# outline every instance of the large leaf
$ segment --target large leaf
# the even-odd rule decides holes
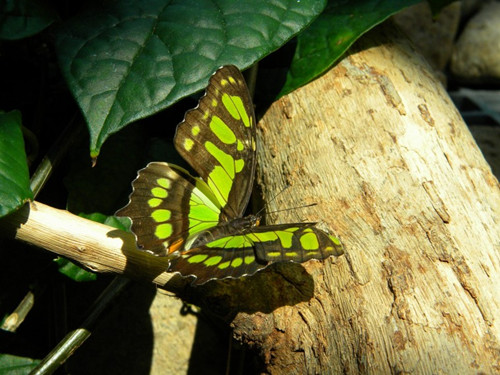
[[[20,357],[8,354],[0,354],[0,374],[4,375],[16,375],[29,374],[38,364],[41,360],[35,360],[30,358]]]
[[[330,0],[324,12],[303,32],[298,36],[295,54],[288,72],[286,82],[279,95],[284,95],[302,86],[329,70],[348,48],[363,34],[392,15],[411,5],[421,2],[421,0],[393,1],[382,0]]]
[[[0,3],[0,39],[12,40],[19,39],[31,36],[43,30],[55,21],[57,17],[56,13],[49,2],[36,0],[5,0]]]
[[[0,113],[0,217],[4,216],[18,208],[30,199],[33,199],[33,194],[30,188],[29,174],[24,146],[24,142],[21,127],[21,115],[19,111],[12,111],[7,113]]]
[[[85,269],[74,263],[70,260],[65,258],[59,257],[54,260],[58,267],[58,271],[69,278],[74,281],[81,282],[95,281],[97,279],[97,275]]]
[[[144,154],[148,152],[148,142],[139,126],[134,125],[127,128],[110,138],[109,147],[105,147],[100,156],[99,162],[94,168],[90,165],[86,151],[89,144],[83,139],[75,146],[75,150],[71,155],[71,166],[69,172],[63,181],[68,191],[67,209],[71,212],[78,215],[96,212],[112,215],[120,206],[126,204],[126,198],[129,193],[131,181],[135,178],[138,169],[142,168],[148,162],[144,160]]]
[[[58,34],[57,45],[60,65],[71,90],[84,114],[89,127],[91,156],[96,158],[103,143],[109,135],[119,130],[131,122],[161,110],[182,98],[206,86],[209,76],[222,64],[235,64],[243,69],[278,48],[313,20],[325,6],[325,0],[276,0],[272,2],[261,0],[236,1],[232,0],[152,0],[148,1],[130,0],[107,2],[107,8],[89,10],[65,25]]]
[[[428,0],[429,5],[434,16],[438,16],[442,9],[454,2],[457,0]]]

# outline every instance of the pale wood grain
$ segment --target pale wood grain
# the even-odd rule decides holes
[[[311,299],[292,306],[279,307],[269,314],[240,314],[234,319],[235,336],[259,349],[267,372],[275,374],[374,373],[498,373],[500,369],[500,229],[500,192],[498,183],[449,97],[427,65],[394,29],[380,28],[363,38],[338,65],[321,78],[274,103],[259,123],[259,181],[266,197],[273,197],[288,184],[292,186],[271,203],[270,211],[317,202],[317,207],[281,212],[275,222],[319,221],[342,239],[347,254],[333,262],[305,264],[313,276],[315,291]]]
[[[172,278],[172,273],[165,273],[168,263],[166,258],[156,257],[138,250],[132,234],[76,216],[64,210],[56,209],[36,201],[27,204],[18,211],[0,221],[0,232],[5,236],[12,237],[47,250],[76,261],[95,272],[121,274],[136,279],[153,282],[162,286],[168,283]]]

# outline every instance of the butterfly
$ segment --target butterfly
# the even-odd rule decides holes
[[[275,262],[299,262],[342,255],[343,249],[338,239],[315,227],[315,223],[297,223],[260,226],[260,215],[243,216],[252,191],[256,166],[256,123],[252,101],[244,79],[238,68],[232,65],[222,66],[211,78],[207,88],[197,107],[187,112],[182,122],[178,125],[174,139],[175,148],[200,177],[194,177],[186,170],[178,166],[164,162],[152,162],[139,172],[132,184],[133,188],[129,203],[115,215],[131,217],[132,229],[139,248],[158,256],[169,256],[169,265],[167,271],[195,277],[193,284],[202,284],[214,279],[237,278],[252,274]]]

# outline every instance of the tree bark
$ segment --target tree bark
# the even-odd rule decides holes
[[[380,373],[496,373],[500,371],[500,294],[499,228],[500,208],[499,185],[451,100],[426,63],[396,30],[386,26],[375,30],[363,37],[337,66],[319,79],[273,103],[259,124],[259,181],[266,197],[275,197],[267,211],[317,202],[317,207],[281,211],[275,222],[318,221],[341,238],[345,248],[345,256],[322,263],[312,261],[304,265],[314,281],[314,294],[302,301],[277,307],[269,313],[238,313],[232,322],[235,338],[259,350],[264,363],[264,372],[273,374]],[[283,295],[292,292],[290,288],[282,290]],[[277,194],[290,185],[285,194]]]

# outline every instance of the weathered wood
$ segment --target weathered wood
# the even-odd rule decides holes
[[[422,59],[394,29],[385,27],[373,31],[359,41],[336,67],[319,79],[274,103],[259,123],[259,179],[266,197],[274,197],[289,183],[290,188],[271,202],[269,210],[317,202],[317,207],[280,212],[276,222],[319,221],[343,239],[346,255],[334,261],[312,262],[305,265],[314,280],[314,295],[302,302],[278,307],[270,313],[239,313],[232,322],[235,337],[260,351],[266,371],[273,374],[378,373],[494,373],[500,371],[500,258],[500,192],[499,185],[448,95]]]
[[[62,256],[75,260],[94,272],[120,274],[135,279],[150,281],[162,286],[168,283],[170,291],[176,291],[177,280],[172,280],[172,274],[165,272],[167,265],[167,259],[152,256],[138,250],[132,234],[98,223],[82,218],[64,210],[59,210],[36,201],[27,204],[16,212],[0,220],[0,235],[17,239],[50,251]]]

